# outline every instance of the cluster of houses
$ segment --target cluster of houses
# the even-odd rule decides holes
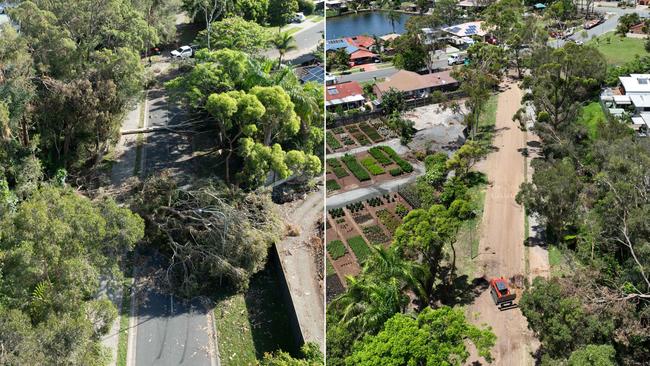
[[[325,49],[328,54],[344,49],[349,57],[351,67],[371,63],[379,62],[380,60],[379,56],[370,50],[375,46],[375,42],[374,38],[367,36],[357,36],[351,37],[328,40],[325,45]]]
[[[415,100],[427,98],[435,91],[439,91],[443,92],[456,90],[460,83],[450,75],[451,71],[446,71],[422,75],[411,71],[401,70],[386,80],[373,85],[372,95],[366,95],[362,86],[358,81],[337,82],[337,78],[330,76],[326,77],[326,109],[331,112],[340,111],[345,111],[362,107],[369,104],[373,101],[380,103],[383,95],[390,90],[396,90],[404,94],[406,100]]]
[[[612,88],[608,88],[603,91],[600,97],[601,102],[608,114],[615,117],[623,117],[627,116],[631,117],[632,127],[640,136],[647,136],[650,129],[650,74],[630,74],[632,75],[619,77],[619,86]]]

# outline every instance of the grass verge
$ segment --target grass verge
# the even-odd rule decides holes
[[[119,331],[117,355],[117,366],[126,366],[127,361],[128,345],[129,324],[131,304],[131,290],[132,278],[127,278],[128,283],[123,286],[123,293],[120,315]]]
[[[218,299],[214,312],[217,328],[217,336],[221,358],[221,365],[226,366],[256,365],[266,352],[272,352],[278,349],[282,349],[293,354],[297,352],[290,329],[288,313],[282,297],[282,292],[272,265],[267,263],[267,267],[252,278],[249,288],[245,293],[225,295]]]
[[[457,233],[456,246],[458,274],[465,274],[472,279],[477,266],[474,260],[478,257],[479,251],[479,241],[480,237],[479,233],[480,225],[482,219],[486,190],[486,184],[480,184],[469,189],[469,194],[475,215],[472,219],[463,221]]]

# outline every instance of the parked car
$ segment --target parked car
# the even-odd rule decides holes
[[[193,45],[190,46],[186,45],[175,50],[171,51],[171,54],[172,58],[178,58],[182,59],[194,57],[196,51],[198,47]]]
[[[448,59],[448,65],[450,66],[459,64],[463,64],[465,61],[465,56],[457,54],[452,54]]]
[[[293,19],[293,22],[297,23],[301,23],[306,20],[306,16],[301,12],[297,12],[299,13],[296,13]]]

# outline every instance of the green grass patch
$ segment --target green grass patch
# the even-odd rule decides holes
[[[130,278],[125,279],[130,283],[123,286],[123,293],[119,324],[119,332],[116,366],[126,366],[128,350],[128,342],[129,324],[131,304],[131,291]]]
[[[214,312],[222,366],[257,365],[265,353],[281,349],[294,354],[298,351],[293,343],[289,319],[285,304],[282,298],[282,292],[272,265],[269,263],[264,270],[256,274],[251,280],[249,288],[244,294],[234,294],[224,295],[218,299]]]
[[[330,258],[326,258],[326,276],[335,275],[336,273],[335,269],[334,268],[329,259]]]
[[[327,191],[334,191],[340,189],[341,187],[336,180],[332,179],[326,181],[326,187]]]
[[[333,260],[335,260],[345,255],[347,251],[347,250],[343,242],[339,240],[331,240],[327,245],[327,250]]]
[[[347,176],[349,176],[349,174],[343,167],[339,160],[335,158],[329,158],[331,159],[327,159],[327,163],[330,168],[337,178],[343,178]]]
[[[468,193],[474,214],[473,218],[463,221],[457,233],[457,239],[455,244],[457,257],[457,264],[459,273],[465,274],[471,278],[475,275],[476,265],[474,261],[477,257],[479,253],[480,225],[482,219],[486,189],[486,185],[477,185],[469,189]]]
[[[562,256],[560,249],[553,245],[548,246],[548,250],[549,264],[552,269],[561,265],[563,261]]]
[[[387,154],[388,154],[391,159],[397,163],[404,173],[411,173],[413,170],[413,166],[407,161],[401,158],[391,147],[387,146],[380,146],[381,149]]]
[[[386,172],[385,171],[380,165],[378,165],[376,160],[372,157],[367,157],[363,159],[362,158],[361,162],[364,167],[373,175],[380,175]]]
[[[371,250],[368,246],[365,240],[360,236],[355,236],[355,237],[348,239],[348,243],[355,255],[359,263],[359,264],[363,264],[371,254]]]
[[[336,150],[342,147],[341,143],[340,143],[332,133],[328,131],[326,134],[326,140],[327,144],[332,150]]]
[[[581,113],[578,123],[586,127],[588,132],[588,136],[593,140],[597,139],[598,128],[600,124],[606,122],[606,117],[602,107],[599,102],[595,101],[583,107]]]
[[[342,161],[357,179],[362,182],[365,181],[370,180],[370,176],[366,170],[361,166],[354,156],[350,155],[346,155],[341,158]]]
[[[633,60],[637,55],[642,57],[650,55],[644,48],[645,39],[622,37],[611,32],[610,32],[590,40],[585,44],[593,46],[599,50],[604,56],[608,64],[613,65],[620,65]]]
[[[392,164],[392,159],[391,159],[385,154],[381,148],[377,147],[373,147],[368,150],[368,151],[372,157],[376,159],[379,163],[385,166]]]

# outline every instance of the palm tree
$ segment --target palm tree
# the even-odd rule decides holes
[[[282,64],[282,60],[284,55],[289,51],[297,49],[294,37],[287,32],[282,32],[277,35],[271,42],[278,51],[279,53],[279,57],[278,68],[280,68]]]
[[[390,9],[388,13],[388,19],[390,20],[392,27],[393,33],[395,33],[395,23],[401,19],[401,14],[394,10],[395,9]]]
[[[393,246],[386,248],[382,246],[372,246],[374,254],[370,256],[364,265],[363,273],[369,276],[380,279],[395,279],[399,281],[402,290],[412,290],[424,303],[428,303],[428,296],[424,285],[426,282],[428,274],[426,267],[418,263],[404,258],[397,247]]]

